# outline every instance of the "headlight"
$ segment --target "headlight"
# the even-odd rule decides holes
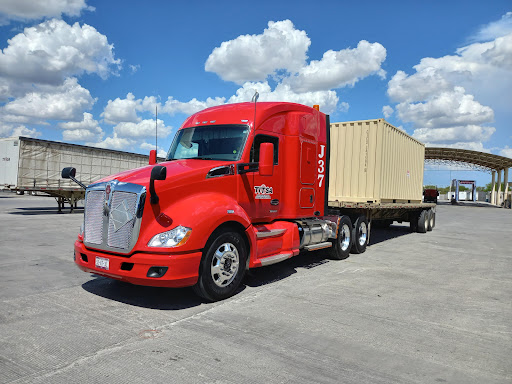
[[[163,232],[154,236],[147,245],[150,247],[176,247],[182,245],[187,241],[191,234],[191,229],[181,225],[169,231]]]

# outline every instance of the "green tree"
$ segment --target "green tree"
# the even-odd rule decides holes
[[[492,190],[492,182],[491,182],[487,184],[483,190],[487,192],[493,191]],[[505,185],[504,183],[501,183],[501,191],[504,191]],[[498,191],[498,185],[496,182],[495,191]]]

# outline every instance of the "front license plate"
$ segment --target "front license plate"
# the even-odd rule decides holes
[[[96,267],[101,269],[108,270],[109,268],[109,259],[100,257],[96,257],[95,262]]]

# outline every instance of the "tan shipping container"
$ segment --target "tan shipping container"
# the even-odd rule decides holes
[[[425,146],[401,130],[391,125],[383,119],[334,123],[330,125],[331,144],[330,148],[329,205],[334,206],[340,206],[349,203],[371,203],[375,204],[390,203],[421,203],[422,195]]]

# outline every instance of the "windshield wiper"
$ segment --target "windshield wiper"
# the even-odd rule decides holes
[[[196,157],[186,158],[187,159],[196,159],[209,160],[213,160],[213,158],[207,157],[198,157],[200,156]]]

